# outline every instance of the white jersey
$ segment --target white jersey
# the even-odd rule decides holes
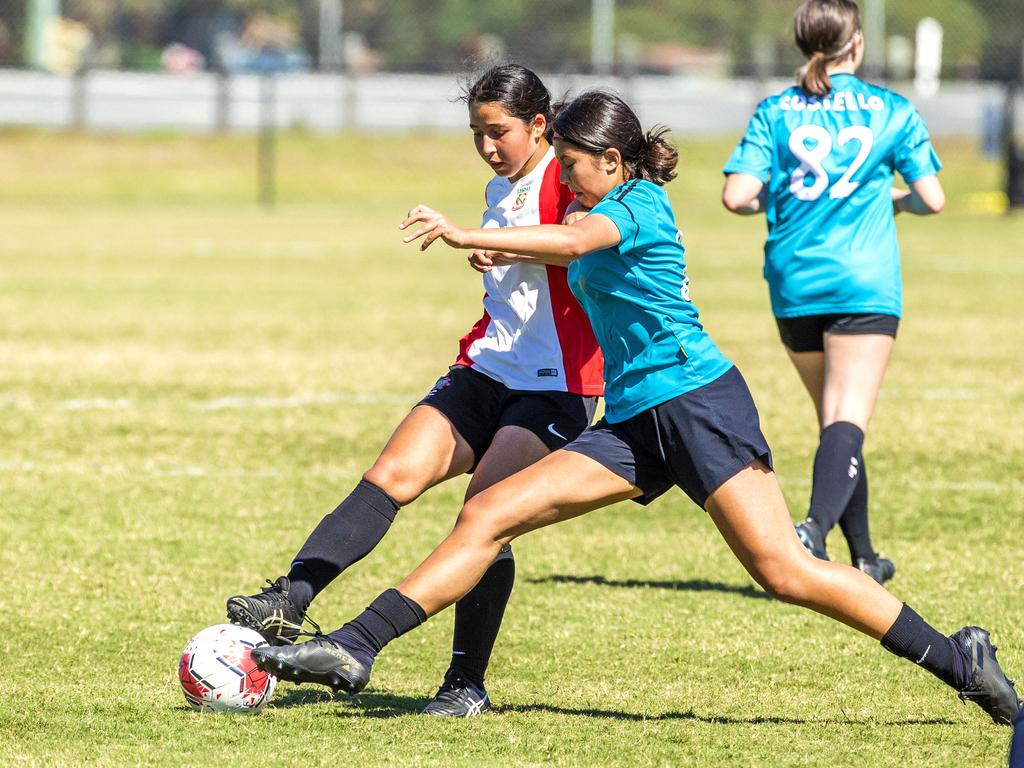
[[[602,357],[588,320],[568,287],[565,268],[533,263],[518,263],[508,266],[496,267],[484,275],[484,315],[460,342],[460,352],[455,364],[469,366],[515,390],[538,391],[566,391],[589,396],[601,395],[603,391]],[[483,217],[483,228],[560,223],[573,195],[559,180],[560,167],[551,148],[536,167],[516,183],[498,175],[486,187],[487,208]]]

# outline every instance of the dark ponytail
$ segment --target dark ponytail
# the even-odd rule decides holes
[[[859,8],[854,0],[805,0],[796,12],[794,19],[794,40],[809,61],[797,72],[798,84],[807,95],[822,97],[831,92],[832,86],[827,70],[829,64],[851,56],[855,36],[860,30]]]
[[[665,138],[669,128],[661,126],[644,133],[638,118],[631,108],[618,96],[605,91],[591,90],[558,107],[554,123],[555,138],[563,140],[586,152],[599,154],[610,148],[616,148],[622,156],[627,178],[637,178],[649,181],[660,186],[676,177],[675,168],[678,162],[678,152]]]
[[[539,114],[544,116],[547,122],[546,138],[550,140],[553,120],[553,114],[550,93],[538,76],[531,70],[518,64],[511,63],[493,66],[481,75],[471,84],[464,85],[461,99],[470,106],[476,103],[498,103],[510,115],[519,119],[528,126],[532,124],[535,116]]]
[[[670,181],[676,177],[675,169],[678,163],[678,150],[664,138],[669,133],[669,128],[665,126],[655,126],[645,136],[647,146],[644,158],[641,164],[639,176],[660,186]]]

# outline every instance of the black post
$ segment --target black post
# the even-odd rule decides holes
[[[258,149],[258,168],[259,202],[267,208],[273,208],[276,202],[275,160],[276,140],[276,84],[274,74],[268,73],[260,76],[260,119]]]
[[[1024,152],[1018,142],[1016,135],[1016,101],[1019,87],[1018,83],[1012,82],[1007,85],[1006,103],[1003,122],[1004,142],[1006,157],[1006,192],[1009,210],[1018,207],[1024,207]]]

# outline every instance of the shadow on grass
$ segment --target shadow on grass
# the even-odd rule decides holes
[[[355,695],[348,695],[343,693],[333,694],[329,689],[319,686],[312,686],[308,688],[294,688],[273,698],[274,708],[286,708],[335,702],[348,704],[350,708],[338,711],[337,716],[346,717],[388,718],[416,713],[426,705],[430,699],[426,697],[413,697],[397,695],[382,692],[364,691]]]
[[[684,712],[670,712],[652,715],[608,710],[559,707],[545,704],[497,706],[493,711],[500,714],[510,714],[536,712],[546,712],[559,715],[587,717],[629,721],[662,721],[675,720],[727,725],[775,724],[818,725],[824,724],[845,725],[905,726],[910,725],[955,725],[957,721],[939,718],[898,720],[856,719],[848,717],[795,718],[771,716],[733,717],[695,714],[692,710]]]
[[[527,583],[554,583],[587,584],[620,588],[649,588],[697,592],[706,592],[710,591],[734,594],[753,599],[772,600],[768,594],[750,585],[739,586],[704,580],[668,581],[660,581],[633,579],[619,580],[611,580],[599,575],[589,576],[580,576],[565,574],[553,574],[545,577],[529,579]]]
[[[768,716],[735,717],[698,714],[692,711],[651,714],[587,708],[571,708],[539,703],[533,704],[500,706],[493,708],[488,716],[526,714],[536,712],[565,716],[594,718],[621,721],[686,721],[716,725],[798,725],[913,726],[956,725],[957,721],[942,718],[881,720],[872,718],[831,717],[799,718]],[[294,689],[274,699],[273,707],[280,708],[327,703],[334,701],[348,703],[347,707],[334,713],[338,718],[390,718],[417,714],[430,699],[423,697],[413,697],[368,691],[350,697],[343,694],[333,695],[326,689]]]

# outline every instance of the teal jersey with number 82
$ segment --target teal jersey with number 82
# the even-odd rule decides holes
[[[742,173],[755,176],[767,185],[766,214],[768,228],[764,272],[776,318],[838,313],[879,313],[901,316],[902,290],[899,255],[890,191],[895,171],[908,183],[937,173],[941,166],[921,116],[906,99],[886,89],[866,83],[851,74],[833,74],[831,92],[823,98],[809,97],[797,86],[762,101],[750,122],[748,129],[724,167],[725,174]]]

